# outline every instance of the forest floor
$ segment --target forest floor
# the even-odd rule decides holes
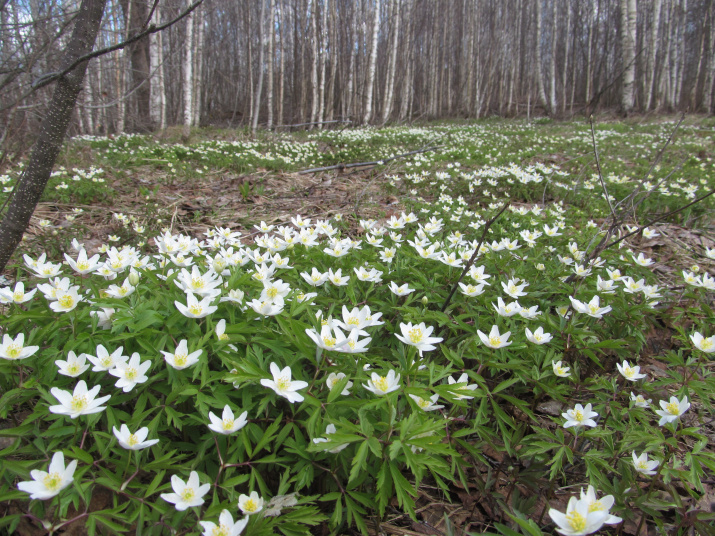
[[[597,167],[615,199],[626,197],[641,177],[652,186],[667,175],[670,190],[643,202],[628,223],[636,226],[683,206],[715,185],[715,119],[688,117],[673,136],[679,117],[651,117],[598,122],[592,135],[588,122],[510,121],[421,125],[394,129],[281,133],[262,132],[255,140],[243,132],[208,129],[194,131],[190,139],[182,144],[173,130],[156,137],[142,136],[73,140],[58,162],[62,169],[53,177],[18,254],[45,251],[57,257],[76,236],[91,254],[105,244],[150,244],[163,227],[202,239],[207,228],[224,227],[242,231],[246,240],[259,234],[253,225],[288,225],[296,214],[312,220],[343,218],[354,236],[363,236],[362,219],[385,220],[417,205],[430,208],[443,193],[434,177],[447,172],[451,177],[492,169],[534,169],[544,165],[554,169],[549,187],[523,188],[514,182],[511,200],[513,207],[558,204],[573,215],[575,227],[608,221],[607,206],[594,208],[594,198],[601,190]],[[505,504],[522,504],[539,527],[548,522],[547,509],[558,506],[539,491],[545,482],[505,451],[484,446],[482,462],[467,469],[469,488],[455,478],[448,495],[428,478],[421,483],[415,502],[416,518],[411,520],[392,500],[375,534],[422,535],[478,534],[489,531],[509,535]],[[665,288],[683,289],[682,270],[715,273],[715,260],[705,253],[715,249],[715,222],[712,198],[659,222],[656,238],[639,237],[630,242],[635,252],[659,259],[652,279]],[[666,365],[656,357],[677,348],[672,339],[677,301],[656,315],[654,326],[646,335],[639,365],[658,378]],[[715,482],[710,475],[697,499],[684,491],[681,498],[691,511],[715,512]],[[538,413],[547,425],[564,410],[562,403],[540,406]],[[612,533],[645,536],[636,519],[629,519]],[[715,429],[710,422],[700,430],[714,445]],[[118,212],[132,218],[135,229],[117,218]],[[39,534],[22,523],[17,534]],[[14,180],[17,166],[0,171]],[[83,534],[78,525],[65,534]],[[304,171],[343,164],[337,168],[308,172]],[[560,509],[565,509],[567,496],[562,494]],[[520,482],[509,476],[521,471]],[[366,163],[352,168],[344,165]]]

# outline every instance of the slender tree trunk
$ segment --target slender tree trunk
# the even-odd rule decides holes
[[[275,31],[275,0],[270,0],[269,19],[268,44],[267,73],[267,127],[269,130],[273,128],[273,102],[274,90],[273,71]]]
[[[557,32],[558,28],[557,21],[557,0],[552,0],[552,13],[551,36],[551,51],[549,65],[550,91],[549,100],[549,107],[552,114],[557,114],[557,98],[556,89],[557,85],[556,68],[557,40]]]
[[[368,68],[368,81],[365,89],[366,95],[365,108],[363,118],[363,124],[368,124],[372,118],[373,95],[377,54],[380,7],[380,0],[375,0],[374,17],[370,60]]]
[[[709,14],[710,23],[709,46],[709,64],[705,78],[705,82],[703,104],[704,109],[708,111],[708,113],[713,114],[715,113],[715,102],[713,99],[713,93],[715,90],[715,25],[714,4],[711,4]]]
[[[287,29],[283,26],[287,24],[287,11],[284,1],[280,7],[278,19],[279,29],[278,37],[279,41],[279,48],[280,52],[278,90],[278,98],[277,121],[280,126],[284,123],[283,117],[285,68],[285,56],[287,52],[287,47],[285,46],[285,42],[287,31]]]
[[[194,69],[193,76],[193,115],[192,124],[199,127],[202,111],[203,94],[204,94],[202,81],[203,81],[204,19],[204,10],[200,8],[194,12],[196,29],[195,34]]]
[[[391,19],[394,23],[393,38],[391,53],[386,78],[386,87],[384,97],[382,116],[382,124],[387,123],[392,110],[394,90],[396,68],[399,39],[401,16],[400,10],[401,4],[400,0],[395,0]]]
[[[567,16],[564,37],[565,48],[564,59],[564,65],[562,69],[562,105],[561,109],[563,114],[565,115],[567,102],[567,81],[568,73],[575,70],[574,66],[569,66],[569,62],[571,26],[573,11],[571,0],[567,0]]]
[[[264,53],[266,45],[265,18],[265,0],[261,0],[261,6],[259,24],[259,33],[260,45],[258,67],[258,80],[255,93],[254,102],[254,108],[252,116],[252,124],[251,128],[252,134],[256,133],[258,124],[262,89],[264,74]]]
[[[587,7],[588,40],[586,64],[586,76],[585,103],[587,104],[591,102],[592,84],[592,59],[594,26],[596,4],[594,3],[593,9]]]
[[[632,113],[634,105],[635,83],[636,65],[635,58],[637,15],[636,0],[620,0],[621,22],[621,46],[623,71],[621,91],[621,109],[622,113],[627,114]]]
[[[357,39],[356,22],[356,18],[355,14],[357,7],[352,10],[352,15],[349,33],[350,54],[350,58],[348,70],[348,78],[345,97],[345,107],[343,115],[346,118],[352,118],[354,114],[352,109],[353,99],[354,82],[357,56],[358,52],[356,43]]]
[[[314,4],[309,0],[308,5],[310,19],[311,37],[311,51],[312,55],[311,68],[311,87],[312,91],[311,108],[310,122],[315,123],[318,117],[319,99],[318,74],[319,53],[318,46],[317,18],[318,14],[318,0],[315,0]],[[315,125],[311,124],[308,128],[313,129]]]
[[[126,100],[125,96],[126,88],[126,74],[128,66],[128,49],[124,48],[118,51],[119,68],[117,70],[117,104],[118,108],[117,115],[117,133],[121,134],[125,132],[126,106]],[[127,13],[126,18],[128,21],[131,17],[131,10],[133,3],[129,2],[127,8]],[[119,15],[117,11],[116,20],[117,28],[121,27]],[[128,26],[125,26],[125,33],[124,38],[129,37],[129,31]],[[122,41],[122,36],[120,33],[117,37],[117,42]]]
[[[185,42],[184,43],[184,50],[185,54],[184,59],[183,102],[183,127],[182,136],[185,140],[189,138],[191,125],[193,118],[193,48],[194,14],[190,14],[187,18]],[[191,0],[188,0],[189,5]]]
[[[150,116],[153,127],[162,129],[166,128],[164,107],[165,95],[165,91],[163,71],[163,62],[162,33],[158,32],[150,35],[150,68],[152,72],[150,90]],[[161,17],[158,4],[152,16],[152,23],[158,26],[161,22]]]
[[[0,272],[3,271],[20,241],[47,183],[60,150],[82,86],[88,63],[85,60],[57,81],[53,96],[48,108],[48,112],[41,125],[40,134],[34,147],[27,165],[15,189],[0,227]],[[92,51],[101,22],[106,0],[82,0],[66,50],[59,71],[70,66],[75,60]]]
[[[536,36],[535,51],[536,73],[539,97],[542,104],[546,109],[548,113],[552,113],[549,100],[547,100],[543,76],[541,47],[542,21],[542,11],[541,0],[536,0]]]
[[[329,0],[324,0],[323,9],[321,20],[321,48],[319,56],[320,60],[320,78],[318,100],[318,111],[317,120],[319,124],[318,126],[321,130],[323,127],[322,123],[324,119],[325,109],[325,105],[327,54],[328,43],[327,18],[329,7]]]
[[[645,110],[650,110],[655,86],[657,65],[656,67],[656,60],[659,42],[658,37],[660,24],[662,0],[653,0],[653,14],[647,62],[647,71],[646,76],[647,78]]]

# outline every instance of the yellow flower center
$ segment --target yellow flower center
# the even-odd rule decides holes
[[[223,422],[223,429],[227,431],[232,430],[232,429],[234,425],[234,419],[232,419],[224,418],[222,422]]]
[[[18,302],[22,300],[24,297],[24,292],[16,291],[13,293],[13,297],[14,301]]]
[[[77,269],[80,271],[84,271],[89,269],[90,265],[88,261],[80,261],[76,263]]]
[[[578,512],[574,511],[565,515],[566,519],[573,532],[581,532],[585,530],[586,526],[586,518]]]
[[[227,334],[223,333],[218,336],[219,340],[224,341],[229,340],[229,336]]]
[[[666,410],[672,415],[679,415],[680,411],[679,410],[679,404],[677,403],[671,403],[673,402],[666,404]]]
[[[67,369],[68,373],[73,376],[77,375],[80,371],[80,365],[75,362],[68,365]]]
[[[714,344],[710,337],[702,340],[701,345],[701,349],[704,350],[708,350],[713,347]]]
[[[200,289],[204,288],[205,284],[205,282],[202,278],[196,277],[192,277],[192,287],[195,288]]]
[[[183,501],[186,502],[192,501],[195,495],[195,491],[193,488],[187,487],[186,486],[180,495]]]
[[[186,364],[187,360],[187,355],[185,354],[176,354],[174,357],[174,361],[177,366],[183,366]]]
[[[62,483],[62,477],[59,473],[55,472],[54,473],[50,473],[45,476],[42,481],[45,487],[50,491],[56,491]]]
[[[649,462],[644,461],[640,461],[637,463],[637,467],[642,470],[649,470],[648,463]]]
[[[333,347],[336,343],[336,339],[332,337],[328,336],[324,336],[323,339],[324,345],[328,347]]]
[[[201,314],[203,309],[200,305],[196,304],[197,305],[192,305],[188,307],[190,313],[197,316]]]
[[[582,411],[578,410],[575,410],[573,413],[573,420],[580,422],[584,419],[584,415]]]
[[[490,344],[495,347],[501,345],[501,337],[491,336],[490,335],[489,340]]]
[[[214,527],[211,533],[211,536],[228,536],[229,534],[229,529],[225,524],[221,524],[219,525]]]
[[[59,302],[62,307],[68,309],[73,307],[75,302],[74,298],[70,295],[66,294],[59,298]]]
[[[423,337],[423,334],[421,329],[417,327],[415,327],[409,331],[408,335],[412,343],[416,344],[422,341]]]
[[[599,308],[600,307],[590,304],[589,305],[589,309],[592,314],[596,314],[598,312]]]
[[[602,511],[606,509],[604,507],[600,500],[599,500],[592,502],[589,506],[589,512]]]
[[[425,409],[429,407],[431,404],[431,402],[427,400],[421,399],[423,398],[418,398],[416,401],[418,405],[421,409]]]
[[[386,377],[378,377],[378,379],[374,380],[373,383],[377,389],[378,389],[383,392],[387,392],[387,391],[389,387]]]
[[[121,296],[125,296],[127,293],[129,289],[124,285],[122,285],[118,290],[118,294]]]
[[[139,443],[137,436],[134,434],[130,434],[127,440],[127,444],[130,446],[134,446],[138,443]]]
[[[360,324],[360,321],[358,317],[353,316],[349,318],[347,322],[348,325],[356,325],[356,326]]]
[[[88,403],[86,396],[82,395],[74,395],[70,403],[70,406],[73,412],[81,412],[87,407]]]
[[[132,367],[128,367],[125,371],[125,377],[126,379],[131,381],[135,380],[138,374],[138,370]]]
[[[244,502],[243,506],[243,510],[249,513],[253,513],[257,511],[258,510],[258,506],[257,502],[253,499],[250,498]]]
[[[275,298],[278,294],[278,289],[275,287],[271,287],[266,291],[266,295],[271,298]]]
[[[21,352],[22,348],[23,347],[19,345],[14,343],[11,343],[8,347],[6,351],[7,354],[9,358],[14,359],[18,358]]]
[[[277,380],[276,381],[276,385],[278,386],[279,390],[284,391],[289,390],[291,383],[290,379],[289,379],[285,377],[282,377]]]

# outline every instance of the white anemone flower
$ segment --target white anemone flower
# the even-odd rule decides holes
[[[212,422],[207,426],[214,432],[224,435],[229,435],[243,428],[247,423],[247,411],[245,411],[236,419],[229,405],[225,405],[223,411],[221,419],[212,412],[209,412],[209,418]]]
[[[53,387],[50,391],[53,396],[58,400],[59,404],[55,405],[49,407],[49,412],[57,414],[68,415],[72,420],[82,415],[97,413],[103,411],[106,407],[100,405],[109,400],[110,395],[94,399],[100,390],[100,386],[95,386],[91,390],[87,390],[87,386],[85,380],[80,380],[75,387],[72,393]]]
[[[89,368],[90,365],[86,363],[86,354],[80,354],[78,357],[73,350],[68,352],[67,360],[56,360],[55,363],[57,365],[59,374],[71,377],[77,377]]]
[[[225,509],[219,514],[218,525],[209,521],[201,521],[199,522],[204,531],[202,536],[238,536],[246,526],[249,518],[245,517],[237,520],[234,522],[230,512]]]
[[[159,442],[160,439],[146,440],[149,431],[147,427],[143,427],[137,430],[135,433],[131,433],[127,425],[123,423],[119,429],[113,426],[113,432],[118,441],[119,445],[123,448],[129,450],[140,450],[151,446]]]
[[[291,403],[304,401],[304,397],[297,391],[308,386],[308,383],[304,381],[291,380],[292,372],[289,366],[281,370],[275,362],[270,363],[270,369],[273,379],[261,379],[260,382],[262,386],[272,389],[280,396],[284,397]]]
[[[379,396],[383,396],[400,388],[400,374],[396,374],[394,370],[389,370],[386,376],[381,376],[376,373],[371,373],[371,378],[363,387],[368,390]]]
[[[173,353],[161,350],[161,352],[164,356],[165,361],[172,367],[177,370],[181,370],[196,364],[204,351],[200,349],[189,354],[187,340],[183,339],[179,343]]]
[[[211,486],[209,483],[201,485],[197,471],[191,471],[189,478],[186,482],[176,475],[172,475],[171,479],[171,483],[174,493],[164,493],[160,495],[162,499],[175,505],[176,510],[181,511],[185,510],[190,507],[199,506],[205,502],[203,496],[210,490]]]
[[[540,345],[546,344],[552,340],[552,335],[549,333],[544,333],[543,328],[540,326],[533,332],[527,328],[525,328],[525,334],[527,339],[531,342]]]
[[[64,454],[60,451],[54,454],[51,461],[47,472],[38,470],[32,470],[30,474],[33,480],[20,482],[18,485],[19,490],[30,494],[31,499],[47,500],[53,498],[72,483],[74,474],[77,464],[77,460],[73,460],[65,467]]]
[[[37,352],[40,346],[24,346],[24,339],[25,337],[23,333],[19,333],[14,339],[6,333],[3,336],[2,344],[0,344],[0,358],[8,360],[20,360],[31,356]]]
[[[509,331],[501,335],[498,328],[495,324],[491,329],[489,336],[486,335],[477,329],[477,333],[483,343],[490,348],[496,349],[511,345],[513,342],[508,340],[512,332]]]

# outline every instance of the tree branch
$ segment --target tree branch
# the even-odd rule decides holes
[[[95,51],[84,55],[78,58],[63,70],[58,72],[46,73],[36,80],[32,85],[33,91],[45,86],[54,81],[66,75],[82,62],[92,59],[123,48],[149,35],[163,30],[171,26],[193,12],[196,8],[202,4],[204,0],[196,0],[192,5],[174,19],[160,26],[151,25],[146,29],[118,44]]]

